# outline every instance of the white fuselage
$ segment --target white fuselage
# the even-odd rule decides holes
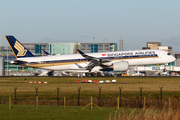
[[[169,63],[175,61],[175,58],[167,52],[166,51],[158,50],[137,50],[133,51],[120,51],[112,52],[92,53],[87,53],[87,55],[97,58],[106,59],[112,61],[103,64],[108,66],[115,62],[122,61],[128,61],[129,65],[129,66],[142,65],[158,64],[162,64]],[[67,70],[86,70],[87,67],[89,63],[86,59],[79,54],[72,54],[70,55],[53,55],[37,57],[31,57],[21,58],[17,58],[17,60],[25,61],[27,63],[23,65],[26,66],[39,68],[51,70],[58,70],[62,71]]]

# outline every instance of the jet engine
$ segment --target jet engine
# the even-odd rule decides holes
[[[128,70],[129,64],[127,61],[120,61],[118,62],[114,62],[111,67],[112,67],[113,71],[124,71]]]

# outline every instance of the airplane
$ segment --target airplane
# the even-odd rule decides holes
[[[11,61],[12,64],[17,64],[19,65],[31,67],[44,69],[49,70],[63,71],[76,72],[74,71],[80,72],[84,72],[86,76],[100,76],[102,75],[102,71],[127,71],[129,67],[130,66],[149,65],[156,64],[164,64],[169,63],[175,61],[175,58],[169,53],[165,51],[159,50],[153,50],[151,49],[147,50],[143,50],[121,51],[108,52],[94,53],[84,53],[80,50],[78,49],[76,50],[80,53],[79,54],[57,55],[39,56],[35,56],[17,40],[14,36],[9,35],[4,37],[6,38],[6,39],[16,58],[16,59]]]

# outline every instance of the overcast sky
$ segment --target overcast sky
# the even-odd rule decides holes
[[[33,42],[37,43],[64,42],[104,42],[103,39],[107,38],[105,42],[114,42],[119,44],[120,37],[122,36],[124,41],[124,50],[129,50],[142,49],[142,47],[146,46],[146,42],[160,42],[164,45],[168,45],[172,46],[175,53],[180,53],[180,0],[0,0],[0,28],[1,44],[7,46],[7,42],[4,37],[6,35],[14,35],[20,42],[25,43],[29,43]],[[95,39],[91,38],[95,37]]]

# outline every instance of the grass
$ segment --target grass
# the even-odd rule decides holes
[[[56,100],[57,92],[57,87],[60,87],[59,93],[62,105],[62,100],[65,95],[68,98],[74,98],[75,100],[69,101],[77,105],[78,88],[76,87],[81,87],[81,99],[88,99],[83,104],[90,102],[90,96],[93,96],[97,104],[97,98],[99,95],[99,91],[98,87],[102,87],[101,92],[102,98],[114,98],[115,104],[116,106],[116,97],[119,96],[119,87],[122,87],[122,99],[136,100],[139,96],[139,87],[143,87],[143,97],[147,97],[146,98],[148,105],[153,103],[149,102],[152,99],[156,100],[154,104],[157,104],[157,98],[159,99],[160,95],[160,91],[159,87],[163,87],[163,101],[168,102],[168,98],[171,98],[171,103],[175,105],[179,101],[180,83],[180,77],[117,77],[116,79],[117,83],[113,84],[105,84],[77,83],[78,80],[86,79],[90,79],[94,81],[107,80],[111,80],[116,78],[110,77],[86,77],[82,78],[72,77],[26,77],[27,80],[25,82],[24,77],[0,77],[0,99],[2,99],[0,106],[0,120],[13,119],[19,119],[54,119],[62,119],[69,120],[84,119],[88,120],[90,119],[107,120],[111,119],[114,120],[115,115],[117,119],[127,120],[132,119],[145,120],[167,118],[167,120],[178,118],[180,118],[178,114],[179,110],[167,111],[167,109],[163,109],[163,111],[156,111],[155,108],[147,109],[144,111],[141,109],[131,109],[133,108],[122,109],[117,112],[115,107],[103,107],[103,111],[95,107],[92,111],[87,108],[84,110],[79,110],[84,106],[66,106],[67,110],[63,110],[63,106],[56,106],[57,102]],[[26,105],[12,105],[12,110],[8,109],[8,101],[8,96],[12,96],[12,103],[14,103],[13,99],[14,97],[14,87],[17,87],[16,94],[20,103],[22,98],[22,104],[25,103]],[[38,87],[39,102],[47,102],[54,105],[39,105],[39,110],[34,110],[36,109],[35,102],[35,93],[36,95],[35,87]],[[28,81],[40,81],[49,82],[46,84],[31,84],[25,83]],[[27,105],[30,101],[34,105]],[[2,104],[4,99],[4,105]],[[41,100],[41,98],[46,98],[44,99]],[[50,100],[45,99],[50,99]]]
[[[1,77],[0,80],[0,90],[8,91],[7,90],[8,89],[13,89],[13,87],[18,87],[25,88],[28,90],[33,87],[39,87],[49,89],[55,89],[56,87],[60,87],[64,88],[61,90],[66,90],[77,89],[77,87],[81,87],[85,90],[93,90],[98,88],[99,87],[103,87],[103,90],[106,91],[118,91],[119,89],[119,87],[123,87],[123,91],[139,91],[139,87],[143,87],[143,90],[148,91],[159,91],[159,86],[163,86],[165,90],[170,91],[174,91],[179,90],[180,81],[180,77],[117,77],[116,80],[117,80],[117,84],[76,84],[78,80],[86,79],[90,79],[94,81],[97,80],[97,81],[104,80],[111,80],[116,78],[111,77],[87,77],[83,78],[71,77],[27,77],[27,80],[25,81],[45,81],[49,83],[47,84],[29,84],[25,83],[24,77]],[[13,83],[3,83],[5,82],[15,82]],[[3,88],[7,88],[6,90]]]
[[[66,110],[63,109],[63,106],[50,106],[42,105],[44,106],[39,106],[39,110],[36,110],[36,106],[34,105],[13,105],[11,110],[8,109],[8,105],[0,105],[0,119],[3,120],[19,120],[23,119],[30,120],[52,120],[105,120],[108,116],[109,118],[109,112],[110,114],[113,110],[114,112],[114,108],[103,108],[103,110],[98,109],[97,107],[93,107],[93,111],[88,108],[81,110],[82,107],[74,106],[66,106]]]
[[[59,94],[61,99],[65,96],[68,98],[77,98],[78,94],[78,90],[77,87],[81,87],[80,95],[81,93],[81,98],[85,98],[89,99],[92,95],[95,98],[99,97],[99,91],[98,87],[102,87],[101,92],[101,97],[104,98],[116,98],[120,93],[119,87],[122,87],[122,99],[131,99],[136,100],[139,98],[140,92],[139,87],[143,87],[142,91],[144,98],[145,96],[147,100],[155,100],[159,99],[160,95],[160,91],[159,86],[162,87],[163,85],[163,100],[168,100],[169,97],[173,100],[171,101],[176,101],[178,100],[180,96],[179,94],[180,90],[179,85],[180,87],[180,77],[116,77],[117,83],[112,84],[108,84],[104,83],[105,84],[83,83],[77,83],[78,80],[86,79],[97,80],[97,81],[104,80],[109,80],[116,79],[113,77],[85,77],[81,78],[75,77],[26,77],[27,80],[25,82],[24,77],[0,77],[0,98],[7,98],[8,100],[8,96],[10,96],[14,97],[14,87],[17,87],[16,94],[18,98],[33,98],[36,94],[35,86],[36,87],[38,87],[38,94],[39,98],[56,98],[57,94],[57,90],[56,88],[60,87]],[[31,83],[33,84],[25,83],[28,81],[42,81],[49,82],[46,84],[39,84]]]
[[[180,118],[179,109],[173,110],[169,109],[163,109],[161,110],[153,108],[144,109],[126,108],[122,108],[119,110],[117,110],[111,107],[103,107],[103,110],[98,109],[97,107],[93,107],[93,110],[90,110],[90,107],[86,108],[83,110],[81,110],[82,106],[78,107],[79,106],[66,106],[66,108],[64,111],[63,106],[56,106],[50,105],[52,106],[42,105],[44,106],[39,105],[39,109],[37,111],[35,105],[13,105],[11,110],[8,109],[8,105],[0,105],[0,116],[1,120],[19,120],[23,119],[28,120],[55,120],[81,120],[179,120]]]
[[[38,92],[43,95],[47,94],[56,95],[57,87],[60,87],[60,94],[62,95],[77,96],[77,87],[81,87],[81,96],[91,96],[98,95],[99,90],[98,87],[102,87],[102,96],[107,97],[111,97],[118,96],[119,94],[119,87],[122,87],[122,96],[126,97],[131,96],[135,96],[139,95],[139,87],[143,87],[143,94],[147,97],[155,97],[160,94],[159,93],[159,87],[163,87],[163,94],[167,96],[167,97],[171,97],[178,96],[177,92],[180,92],[180,77],[118,77],[116,78],[117,82],[116,84],[103,84],[77,83],[78,80],[86,79],[90,79],[94,81],[97,80],[97,81],[104,80],[109,80],[116,79],[113,77],[86,77],[82,78],[74,77],[26,77],[27,80],[25,82],[24,77],[0,77],[0,96],[8,96],[14,94],[14,87],[17,87],[17,92],[23,95],[24,94],[34,95],[35,93],[35,87],[38,87]],[[31,84],[25,83],[28,81],[40,81],[49,82],[46,84]]]
[[[108,120],[115,120],[113,119],[122,120],[179,120],[180,118],[180,113],[179,115],[180,110],[179,109],[175,110],[166,110],[168,109],[159,110],[151,108],[147,109],[143,109],[139,110],[133,109],[127,111],[123,110],[117,111],[119,112]],[[111,117],[111,114],[110,115]]]

